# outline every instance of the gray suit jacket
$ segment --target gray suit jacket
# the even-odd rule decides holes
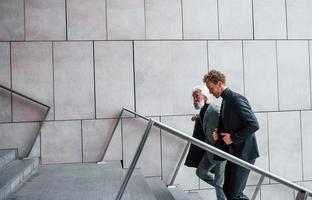
[[[211,102],[210,102],[208,107],[205,113],[203,121],[203,128],[206,138],[206,142],[211,145],[214,146],[215,146],[215,141],[213,140],[212,133],[214,129],[218,127],[219,115],[220,111],[220,107],[217,105]],[[215,160],[212,158],[214,157],[212,153],[208,152],[207,153],[208,157],[210,161],[211,161]]]

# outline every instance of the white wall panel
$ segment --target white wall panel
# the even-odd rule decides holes
[[[55,103],[55,119],[91,119],[95,117],[94,104],[94,80],[92,44],[91,42],[54,42],[54,69]]]
[[[105,120],[85,120],[82,122],[83,146],[83,162],[94,162],[101,161],[102,156],[104,152],[103,153],[104,148],[105,148],[109,145],[105,155],[104,160],[122,160],[122,150],[121,129],[120,122],[115,132],[110,144],[109,144],[108,144],[108,140],[111,134],[117,120],[113,119],[107,119]]]
[[[24,0],[1,0],[0,3],[0,41],[20,40],[24,40]]]
[[[167,184],[169,184],[179,161],[186,145],[186,141],[179,138],[167,132],[162,130],[161,132],[162,150],[162,170],[163,180]],[[166,124],[189,135],[192,135],[194,124],[191,120],[191,116],[169,116],[167,117],[161,117],[161,121]],[[177,184],[185,188],[191,189],[198,188],[198,179],[195,173],[194,169],[186,167],[182,161],[178,176],[173,184]],[[186,182],[180,181],[188,177],[188,181]],[[186,174],[192,176],[187,176],[182,172],[186,172]],[[191,103],[189,106],[193,106]]]
[[[274,41],[244,41],[244,72],[246,93],[245,93],[252,107],[256,111],[271,111],[278,110],[278,95],[277,78],[276,55],[276,47]]]
[[[141,168],[144,175],[147,176],[161,176],[161,160],[160,137],[160,131],[157,127],[152,127],[137,164],[136,167]],[[136,151],[143,135],[146,129],[147,123],[146,121],[140,118],[127,118],[122,120],[122,126],[123,148],[123,159],[125,168],[129,168]],[[159,120],[158,118],[155,120]]]
[[[97,117],[117,117],[122,107],[125,107],[134,110],[134,91],[133,68],[133,59],[132,42],[116,41],[114,42],[95,42],[95,74],[96,96],[96,109]]]
[[[133,0],[129,1],[125,0],[107,0],[107,26],[108,38],[109,40],[130,39],[145,39],[144,8],[144,0]]]
[[[223,72],[226,76],[227,82],[227,86],[233,90],[241,94],[244,94],[244,85],[243,70],[242,47],[242,41],[208,41],[208,52],[209,70],[215,69]]]
[[[184,39],[218,39],[218,13],[217,0],[182,0],[183,6],[183,21]]]
[[[0,42],[0,84],[4,86],[9,88],[11,87],[10,72],[10,43],[6,42]],[[0,122],[7,122],[11,121],[11,93],[3,89],[0,89],[0,110],[1,108],[0,117]]]
[[[205,73],[207,73],[207,61],[206,42],[198,41],[176,42],[169,42],[165,41],[161,42],[151,42],[135,42],[135,76],[137,111],[146,115],[183,114],[192,112],[192,107],[185,105],[190,105],[192,100],[191,93],[195,85],[203,84],[202,80]]]
[[[302,109],[306,109],[311,108],[310,87],[310,79],[309,58],[308,41],[278,41],[277,44],[278,71],[279,90],[280,110]]]
[[[247,0],[241,1],[243,0],[230,0],[232,1],[224,0],[219,0],[219,23],[220,35],[220,39],[253,39],[252,18],[252,1]]]
[[[271,185],[262,185],[261,190],[261,200],[274,200],[278,199],[285,200],[293,200],[294,198],[294,191],[282,185],[278,184],[275,184]]]
[[[312,27],[310,26],[312,22],[312,15],[311,11],[312,7],[312,1],[308,0],[287,0],[286,2],[287,8],[287,12],[288,34],[288,38],[291,39],[311,39],[312,37]]]
[[[181,4],[181,0],[145,0],[145,4],[146,26],[146,39],[182,39],[182,23]]]
[[[287,37],[286,23],[286,19],[285,0],[255,0],[257,1],[253,1],[254,13],[254,23],[255,39],[286,39]]]
[[[53,98],[53,77],[52,54],[52,42],[17,42],[12,44],[12,88],[17,91],[46,105],[50,106],[50,110],[47,119],[54,119]],[[47,109],[45,106],[40,105],[16,95],[13,95],[13,121],[21,121],[42,120]]]
[[[0,149],[17,148],[18,150],[18,156],[21,157],[27,156],[26,155],[34,139],[39,126],[38,127],[38,123],[10,123],[8,124],[0,124]]]
[[[260,129],[255,133],[257,140],[258,148],[261,156],[256,159],[255,165],[265,170],[269,171],[269,149],[268,132],[267,113],[256,113],[256,116],[258,120]],[[257,173],[251,171],[248,180],[247,185],[256,185],[261,177],[262,176]],[[266,178],[263,183],[266,184],[270,181]]]
[[[106,1],[100,0],[87,0],[89,1],[81,0],[67,0],[67,6],[68,40],[106,40],[106,4],[105,6]]]
[[[47,0],[43,1],[39,0],[25,0],[25,30],[26,40],[66,40],[66,27],[65,20],[66,22],[65,11],[65,0]]]
[[[269,140],[270,162],[270,171],[282,177],[291,181],[298,181],[302,180],[302,163],[301,144],[300,121],[300,112],[274,112],[268,114]]]
[[[312,112],[310,111],[303,111],[301,117],[302,115],[302,142],[303,162],[303,172],[304,180],[311,180],[312,178],[312,172],[311,168],[312,164],[312,158],[311,153],[310,153],[312,149],[311,145],[312,139],[311,130],[312,132]]]
[[[68,163],[82,162],[82,154],[81,131],[81,121],[54,121],[52,122],[46,122],[41,131],[41,135],[42,145],[41,143],[42,151],[42,164]]]

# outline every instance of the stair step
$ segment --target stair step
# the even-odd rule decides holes
[[[145,179],[145,178],[140,169],[135,169],[130,179],[126,189],[127,193],[129,193],[130,196],[132,200],[157,200],[154,195],[151,189]]]
[[[89,163],[85,164],[67,164],[45,165],[41,165],[37,174],[27,181],[25,185],[18,190],[15,194],[11,195],[9,199],[21,200],[40,199],[47,199],[68,200],[72,199],[79,200],[92,199],[96,200],[109,199],[115,199],[116,195],[121,183],[122,177],[122,171],[120,162],[112,162],[114,163],[98,164],[93,164]],[[124,200],[130,200],[129,198]]]
[[[16,159],[17,151],[16,149],[2,149],[4,150],[0,150],[0,168],[1,168],[12,161]]]
[[[86,200],[84,199],[100,200],[104,199],[111,200],[115,199],[121,185],[124,175],[125,170],[122,169],[120,162],[110,162],[112,163],[98,164],[68,164],[46,165],[41,165],[37,174],[33,176],[14,194],[10,195],[9,199],[20,200],[31,200],[38,199],[50,200],[54,199],[61,200]],[[139,170],[135,170],[130,180],[123,196],[122,200],[156,200],[148,186],[142,174]]]
[[[178,188],[169,188],[169,190],[173,196],[174,196],[175,200],[202,200],[202,198],[197,194],[199,193],[193,192],[185,192]]]
[[[189,200],[201,200],[202,198],[199,194],[198,192],[188,192],[187,194],[189,198]]]
[[[20,187],[32,174],[36,172],[37,169],[39,164],[39,159],[37,158],[29,158],[31,159],[16,160],[11,162],[0,169],[0,200],[4,199],[9,195]]]
[[[174,196],[172,195],[164,183],[160,178],[161,177],[146,177],[146,181],[154,194],[157,200],[175,200]]]

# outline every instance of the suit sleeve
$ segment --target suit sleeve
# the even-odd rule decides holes
[[[259,125],[257,119],[254,114],[246,98],[242,96],[238,96],[238,97],[234,99],[234,107],[236,112],[238,113],[240,120],[242,120],[243,125],[241,129],[231,134],[232,139],[235,145],[236,144],[244,141],[257,131],[259,129]]]

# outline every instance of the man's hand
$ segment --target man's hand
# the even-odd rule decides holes
[[[229,145],[233,143],[233,142],[231,138],[231,134],[227,133],[222,133],[220,134],[224,137],[222,138],[226,145]]]
[[[214,142],[215,141],[217,141],[219,137],[218,138],[217,128],[215,128],[212,134]]]
[[[192,121],[196,121],[198,119],[198,115],[193,115],[191,119]]]

